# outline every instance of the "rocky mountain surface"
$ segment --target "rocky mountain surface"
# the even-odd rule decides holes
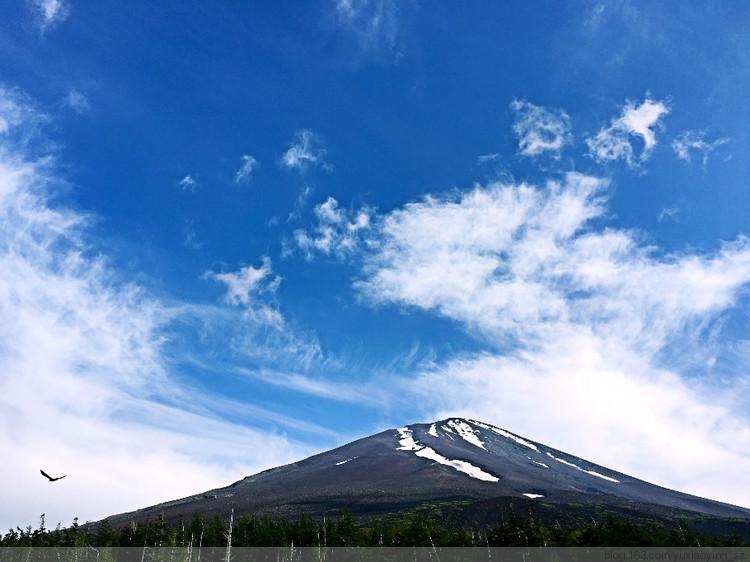
[[[227,518],[232,508],[236,515],[248,514],[292,519],[304,514],[316,517],[335,514],[344,509],[360,519],[379,517],[420,507],[433,506],[435,512],[457,524],[481,524],[494,521],[510,508],[556,522],[615,514],[642,519],[649,518],[667,523],[687,520],[709,528],[731,517],[739,529],[750,528],[750,510],[663,488],[601,466],[476,420],[452,418],[434,423],[416,424],[379,433],[297,462],[249,476],[228,486],[108,518],[111,525],[118,526],[163,516],[168,522],[189,521],[198,511],[208,518],[218,514]]]

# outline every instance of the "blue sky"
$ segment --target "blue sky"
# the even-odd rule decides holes
[[[658,484],[750,507],[746,478],[750,468],[748,292],[750,281],[749,167],[750,7],[743,3],[619,2],[425,4],[417,1],[331,0],[307,2],[127,3],[63,0],[10,0],[0,10],[0,434],[2,492],[0,527],[35,524],[43,512],[51,523],[89,520],[205,490],[384,429],[454,415],[470,416]],[[38,474],[40,468],[68,478],[50,486]]]

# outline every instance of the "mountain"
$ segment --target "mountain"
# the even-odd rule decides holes
[[[232,507],[236,515],[250,514],[291,519],[303,514],[315,517],[336,514],[344,508],[359,519],[377,517],[425,506],[443,507],[437,513],[454,524],[481,524],[493,522],[511,507],[555,523],[613,514],[639,519],[651,518],[666,523],[688,520],[705,529],[726,532],[729,528],[721,522],[732,518],[743,535],[750,526],[750,510],[670,490],[595,464],[482,422],[467,419],[451,418],[435,423],[410,425],[400,429],[387,430],[306,459],[249,476],[229,486],[108,518],[109,523],[115,527],[161,515],[173,525],[181,518],[189,522],[197,511],[210,518],[217,514],[227,518]]]

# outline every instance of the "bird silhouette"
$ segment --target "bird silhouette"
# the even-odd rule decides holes
[[[45,477],[51,482],[52,482],[65,478],[66,475],[65,475],[61,477],[52,477],[42,470],[40,470],[40,473]]]

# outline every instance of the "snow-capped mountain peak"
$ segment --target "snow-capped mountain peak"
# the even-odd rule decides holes
[[[456,417],[434,422],[413,424],[372,435],[294,463],[249,476],[229,486],[110,518],[113,525],[162,514],[169,521],[188,519],[198,511],[206,516],[224,515],[234,508],[235,512],[292,518],[303,514],[314,516],[337,513],[344,508],[359,517],[373,517],[432,503],[454,502],[475,503],[480,513],[488,514],[491,506],[506,506],[519,502],[564,513],[573,506],[606,506],[606,510],[638,510],[646,516],[698,512],[715,516],[750,518],[750,510],[696,497],[657,486],[590,462],[484,422]]]
[[[614,475],[607,475],[605,471],[591,469],[582,466],[573,461],[570,456],[560,452],[526,440],[508,431],[474,420],[458,418],[452,418],[441,422],[431,424],[423,437],[429,440],[425,443],[418,441],[414,436],[414,430],[409,426],[397,430],[400,436],[398,450],[412,451],[419,457],[431,459],[446,466],[450,466],[472,477],[484,480],[498,482],[500,477],[473,465],[470,460],[448,458],[440,452],[445,446],[451,451],[455,451],[455,444],[448,444],[457,437],[484,451],[485,455],[480,455],[481,463],[491,466],[497,462],[492,456],[503,455],[507,457],[511,452],[517,453],[517,447],[502,440],[508,440],[517,445],[530,450],[523,453],[526,459],[537,466],[550,469],[550,465],[543,462],[545,456],[565,466],[612,483],[621,483]],[[477,453],[468,448],[467,452],[473,460],[477,460]],[[422,425],[416,425],[417,433],[421,432]]]

